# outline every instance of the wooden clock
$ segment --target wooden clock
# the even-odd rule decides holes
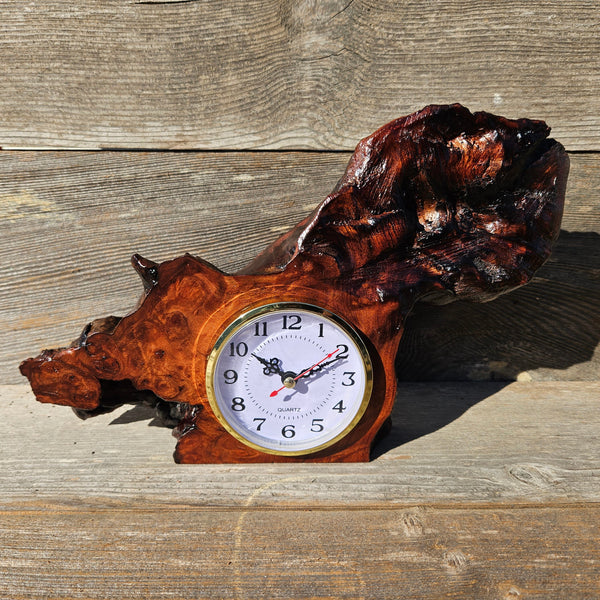
[[[240,272],[229,274],[190,254],[158,264],[134,254],[132,261],[144,284],[144,293],[135,311],[123,318],[109,317],[90,322],[72,347],[46,351],[20,365],[39,401],[73,406],[81,417],[97,414],[128,402],[149,401],[176,420],[176,462],[189,463],[367,461],[375,439],[389,423],[396,392],[394,362],[405,319],[417,300],[444,303],[459,298],[484,302],[527,282],[548,257],[559,231],[569,164],[564,147],[548,137],[549,129],[542,121],[507,119],[482,112],[474,113],[459,105],[429,107],[389,123],[359,143],[344,174],[334,191],[304,220],[281,237]]]

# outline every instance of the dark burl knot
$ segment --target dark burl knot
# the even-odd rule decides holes
[[[411,287],[419,298],[428,293],[430,300],[447,301],[459,296],[477,301],[488,300],[527,282],[548,257],[560,230],[569,161],[562,144],[547,138],[550,130],[544,122],[526,119],[510,120],[483,112],[473,114],[461,105],[430,106],[414,114],[392,121],[359,143],[343,176],[331,195],[292,231],[281,237],[242,272],[273,272],[295,266],[305,269],[307,262],[318,266],[314,273],[323,272],[354,288],[377,281],[377,294],[386,298],[405,293]]]
[[[482,112],[472,113],[460,105],[429,107],[387,124],[359,143],[345,172],[332,193],[308,217],[277,240],[237,274],[225,274],[203,260],[187,255],[159,265],[136,254],[131,261],[143,280],[144,292],[136,310],[124,318],[108,317],[89,324],[73,347],[45,351],[38,357],[24,361],[20,367],[40,401],[74,406],[83,414],[95,414],[128,401],[155,402],[172,421],[182,410],[166,411],[164,401],[189,405],[184,430],[193,430],[206,412],[204,362],[222,326],[247,306],[280,298],[304,301],[315,299],[351,319],[378,352],[383,365],[392,364],[406,316],[416,301],[447,302],[457,298],[484,302],[527,282],[548,257],[559,232],[569,165],[567,153],[557,141],[548,138],[549,129],[544,122],[525,119],[511,120]],[[386,381],[387,397],[396,382]],[[392,411],[388,400],[384,412]]]

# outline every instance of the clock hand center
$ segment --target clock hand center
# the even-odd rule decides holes
[[[310,367],[294,377],[291,377],[291,374],[286,377],[283,381],[283,386],[278,389],[271,392],[270,397],[275,397],[281,391],[285,389],[292,389],[295,385],[298,379],[304,376],[322,363],[329,359],[336,353],[341,349],[337,347],[337,349],[330,353],[319,361],[314,364]]]
[[[290,376],[287,376],[283,381],[283,387],[290,389],[294,388],[296,383],[296,379]]]

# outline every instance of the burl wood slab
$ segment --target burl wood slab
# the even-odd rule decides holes
[[[143,280],[144,293],[135,311],[123,318],[109,317],[89,323],[72,347],[46,351],[21,363],[21,372],[29,379],[38,401],[74,406],[80,416],[94,415],[128,402],[150,401],[177,421],[175,459],[180,462],[293,461],[368,460],[371,445],[391,414],[396,389],[394,359],[407,315],[417,300],[444,303],[460,298],[484,302],[526,283],[548,257],[560,228],[569,163],[564,147],[548,137],[549,129],[543,122],[524,119],[510,120],[482,112],[472,114],[460,105],[432,106],[387,124],[358,144],[345,173],[331,194],[308,216],[237,273],[227,274],[192,254],[158,264],[134,254],[133,265]],[[301,301],[317,304],[338,314],[357,327],[368,344],[374,363],[375,387],[368,411],[347,438],[317,454],[305,458],[265,455],[233,439],[215,420],[206,398],[205,378],[206,360],[219,334],[230,321],[249,308],[273,301]]]

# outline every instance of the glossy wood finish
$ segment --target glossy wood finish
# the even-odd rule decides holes
[[[307,460],[367,460],[373,440],[391,413],[395,391],[394,358],[406,317],[417,299],[444,303],[460,297],[484,302],[527,282],[548,256],[559,231],[568,171],[568,157],[560,144],[547,138],[549,130],[541,121],[509,120],[455,106],[433,106],[387,124],[359,144],[339,185],[315,211],[238,273],[227,276],[205,261],[188,255],[159,264],[135,255],[132,260],[145,285],[139,309],[122,319],[112,317],[89,324],[73,348],[45,352],[21,365],[40,401],[69,405],[87,411],[114,407],[115,399],[103,402],[102,381],[128,381],[138,390],[149,390],[164,401],[185,403],[192,407],[180,425],[176,459],[182,462],[233,462],[272,461],[276,458],[248,449],[221,430],[206,401],[204,376],[207,356],[223,327],[248,308],[279,300],[312,302],[339,314],[357,327],[371,345],[378,373],[372,403],[357,427],[345,439]]]

